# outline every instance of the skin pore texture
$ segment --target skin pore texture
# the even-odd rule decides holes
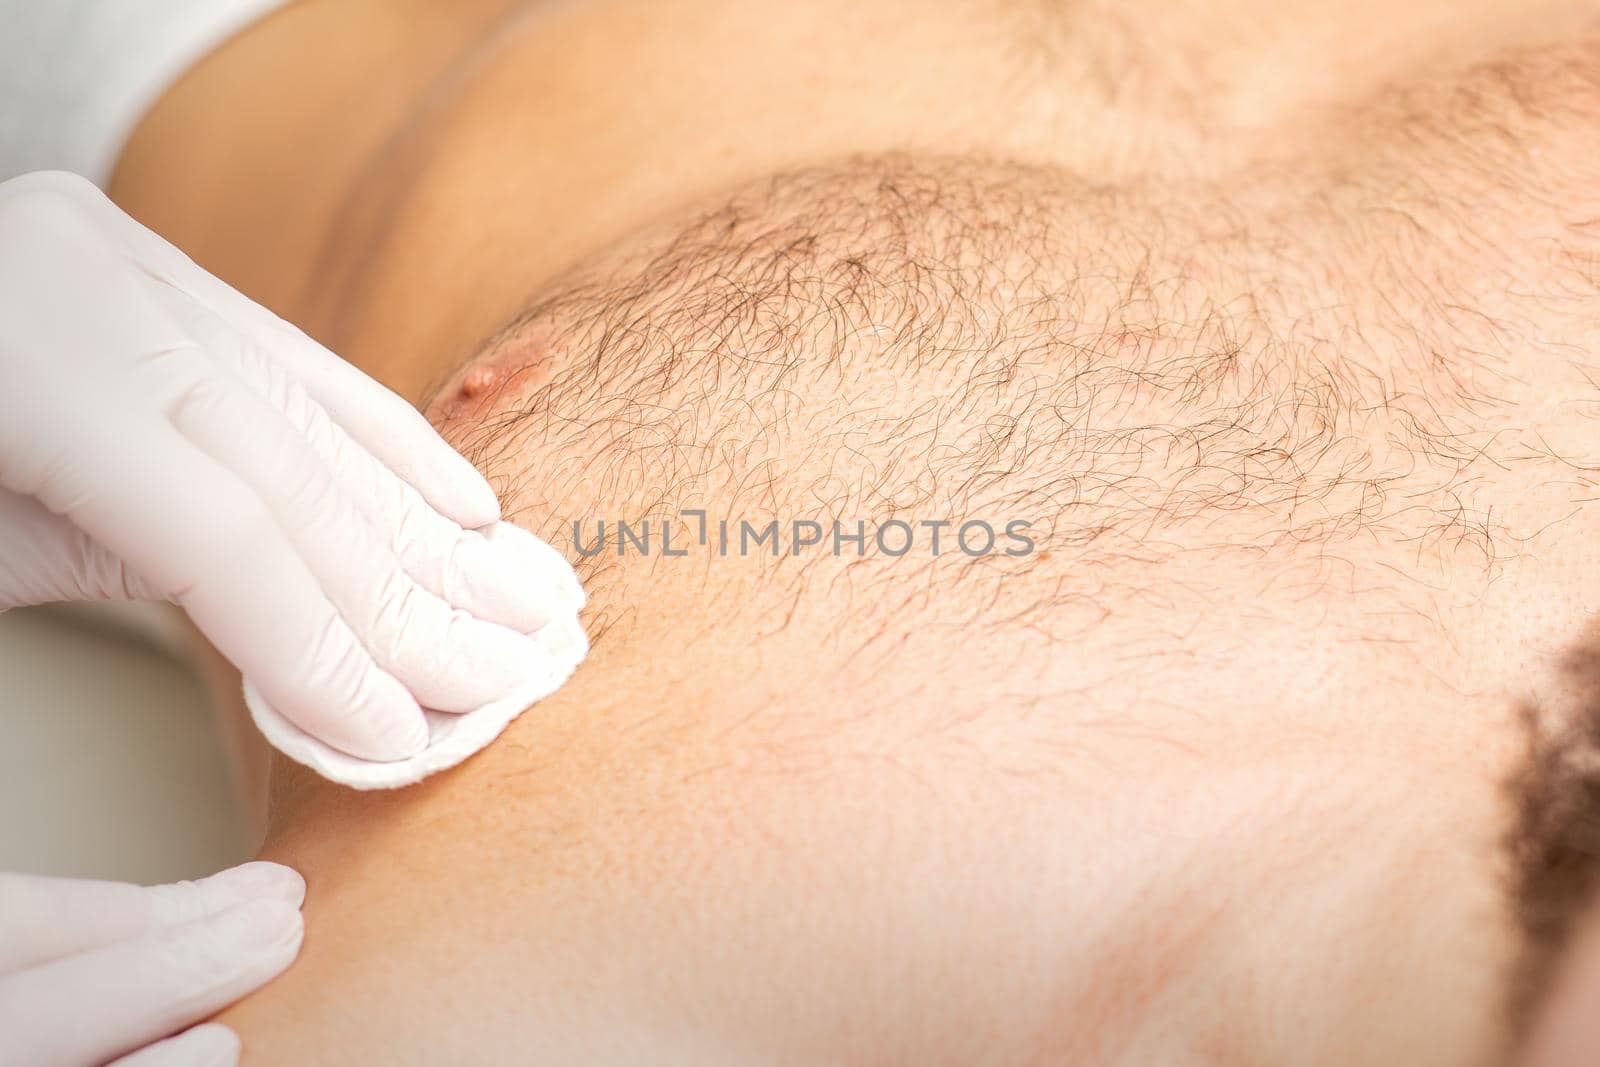
[[[292,6],[217,52],[167,95],[128,147],[113,194],[212,269],[413,398],[501,490],[509,515],[569,553],[585,579],[594,652],[571,682],[466,765],[397,794],[355,794],[279,764],[264,855],[306,873],[306,947],[290,973],[226,1013],[252,1063],[919,1064],[1499,1064],[1588,901],[1595,698],[1592,659],[1595,287],[1600,278],[1600,52],[1578,9],[1445,5],[1332,16],[1313,6],[1109,8],[1047,4],[391,4],[309,2]],[[736,520],[1030,522],[1027,556],[906,553],[721,554],[692,544],[681,508]],[[577,552],[597,522],[674,522],[685,556]]]

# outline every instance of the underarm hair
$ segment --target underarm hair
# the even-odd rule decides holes
[[[1512,989],[1510,1012],[1519,1033],[1532,1023],[1533,1010],[1547,992],[1559,963],[1580,922],[1593,911],[1600,899],[1600,630],[1596,630],[1566,651],[1559,668],[1571,700],[1561,706],[1525,702],[1521,716],[1527,742],[1525,754],[1507,787],[1515,816],[1505,838],[1509,887],[1517,923],[1523,936],[1523,948]]]

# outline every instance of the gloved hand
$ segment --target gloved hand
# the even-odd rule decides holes
[[[424,748],[428,735],[420,706],[459,713],[486,704],[516,686],[540,655],[528,637],[572,594],[539,585],[535,558],[550,548],[503,522],[490,486],[411,406],[200,268],[75,175],[41,172],[0,184],[0,608],[59,600],[155,598],[175,601],[278,710],[308,733],[357,757],[378,760],[402,759]]]
[[[304,884],[297,872],[274,863],[251,862],[200,881],[145,888],[121,883],[0,874],[0,1067],[87,1067],[130,1052],[116,1067],[216,1067],[237,1063],[239,1039],[224,1026],[209,1023],[163,1040],[257,988],[285,970],[299,952]]]

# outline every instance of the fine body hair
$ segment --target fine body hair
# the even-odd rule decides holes
[[[519,370],[494,394],[445,420],[446,434],[505,487],[518,514],[562,548],[574,548],[576,519],[593,539],[597,517],[644,525],[692,509],[753,521],[936,519],[1028,520],[1033,551],[1021,559],[995,553],[966,569],[1027,576],[1033,624],[1052,630],[1052,607],[1108,580],[1108,566],[1209,550],[1263,560],[1337,556],[1347,545],[1390,545],[1432,579],[1464,568],[1486,581],[1536,533],[1503,505],[1508,494],[1564,464],[1532,429],[1506,425],[1521,399],[1516,371],[1485,352],[1498,326],[1481,315],[1441,316],[1437,292],[1408,303],[1409,284],[1373,276],[1372,262],[1332,262],[1323,240],[1338,205],[1324,202],[1257,221],[1246,190],[1181,198],[1095,186],[1051,168],[888,157],[781,175],[590,265],[542,297],[487,346],[484,359],[512,360]],[[591,588],[603,589],[619,562],[611,550],[577,560]],[[822,567],[818,555],[783,553],[777,564],[793,574]],[[903,584],[927,554],[918,550],[884,574]]]
[[[1186,191],[1100,186],[1049,167],[887,155],[776,176],[596,260],[544,294],[483,349],[480,360],[515,368],[488,396],[442,406],[444,433],[498,483],[513,515],[574,557],[592,598],[588,621],[598,647],[638,615],[629,575],[693,574],[700,603],[723,603],[721,633],[748,616],[754,635],[780,635],[809,607],[827,622],[803,656],[819,674],[874,650],[870,673],[838,672],[841,690],[886,678],[885,663],[919,641],[947,646],[937,660],[1019,715],[1065,697],[1091,704],[1110,678],[1185,672],[1211,612],[1274,614],[1267,604],[1167,578],[1173,560],[1210,560],[1220,573],[1297,574],[1296,598],[1339,584],[1362,593],[1368,632],[1327,639],[1405,643],[1417,628],[1441,630],[1434,589],[1487,587],[1539,537],[1539,520],[1516,507],[1529,488],[1561,484],[1577,461],[1518,417],[1549,385],[1524,371],[1532,359],[1587,379],[1581,360],[1522,329],[1530,307],[1570,296],[1571,271],[1499,297],[1449,289],[1451,259],[1475,243],[1457,203],[1399,186],[1400,207],[1372,205],[1371,189],[1345,176],[1317,186],[1266,167],[1252,180]],[[578,552],[574,521],[670,522],[688,539],[684,509],[750,520],[1027,520],[1031,552],[865,559],[764,549],[734,562]],[[1512,894],[1532,949],[1516,999],[1527,1001],[1574,909],[1595,883],[1593,772],[1540,744],[1520,777]],[[1071,685],[1019,667],[1067,648],[1115,649]],[[981,631],[1008,643],[962,660],[959,642]],[[1538,253],[1553,262],[1593,255],[1585,237]],[[900,696],[925,703],[936,684],[924,675]],[[1592,740],[1592,726],[1561,735]]]

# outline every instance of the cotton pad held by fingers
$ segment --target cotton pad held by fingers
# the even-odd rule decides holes
[[[492,742],[512,720],[531,705],[553,693],[564,684],[587,653],[589,642],[577,616],[582,597],[568,562],[552,549],[546,557],[549,567],[564,572],[550,575],[549,589],[568,584],[577,592],[555,612],[551,619],[528,637],[538,651],[525,682],[487,705],[459,714],[423,709],[430,740],[417,755],[393,762],[368,761],[341,751],[306,733],[271,706],[248,678],[244,684],[244,699],[258,729],[275,748],[330,780],[361,790],[399,788],[419,781],[429,775],[458,764]]]

